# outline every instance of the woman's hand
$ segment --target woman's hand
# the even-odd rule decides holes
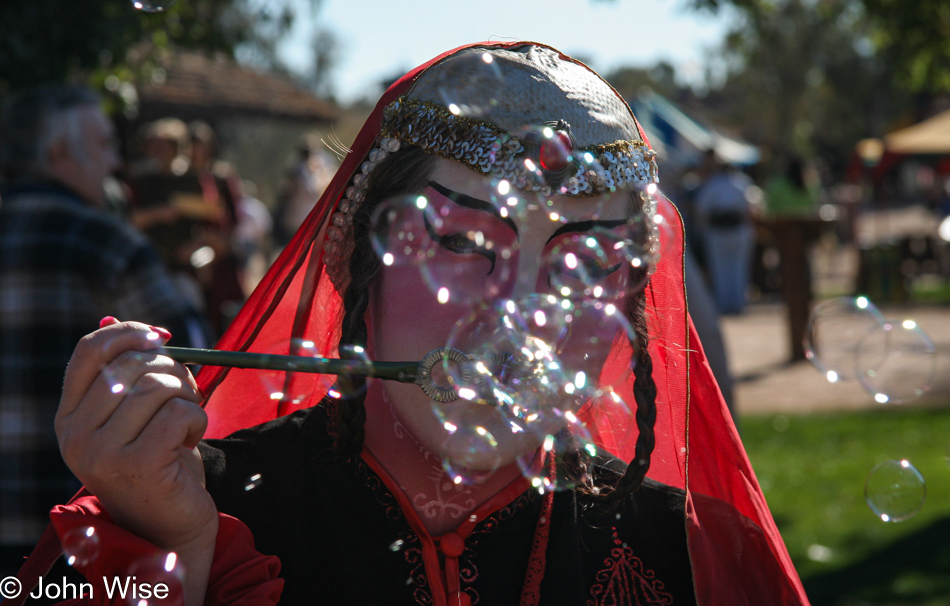
[[[206,582],[217,533],[217,514],[214,502],[204,487],[203,463],[196,447],[206,428],[208,419],[199,404],[202,397],[189,369],[155,351],[171,336],[163,329],[106,318],[101,329],[81,339],[69,361],[55,427],[63,457],[70,469],[99,500],[118,525],[166,550],[175,551],[186,570],[187,586],[200,577]],[[194,589],[186,588],[186,601],[193,604]],[[202,581],[198,600],[203,599],[204,585]]]

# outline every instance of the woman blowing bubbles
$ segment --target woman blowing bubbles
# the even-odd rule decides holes
[[[109,319],[78,346],[67,374],[57,426],[64,458],[91,493],[53,512],[53,525],[74,567],[88,578],[132,574],[141,562],[165,562],[151,577],[167,579],[184,603],[469,604],[799,604],[807,602],[690,325],[683,291],[681,226],[675,208],[656,194],[654,157],[627,105],[587,67],[547,47],[531,43],[481,44],[452,51],[407,74],[383,96],[326,193],[217,347],[227,349],[291,353],[386,362],[422,361],[416,382],[205,367],[197,378],[158,350],[168,334],[159,328]],[[34,562],[58,551],[53,539],[39,548]]]

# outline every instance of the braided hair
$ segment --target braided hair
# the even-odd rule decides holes
[[[635,332],[636,342],[632,344],[636,353],[636,362],[633,370],[635,379],[633,390],[637,408],[635,417],[638,429],[634,457],[627,467],[624,473],[609,491],[592,490],[596,499],[610,506],[616,505],[639,489],[643,482],[649,467],[656,440],[654,430],[657,413],[656,401],[657,387],[653,377],[653,362],[648,350],[648,334],[645,315],[646,299],[645,291],[641,290],[635,296],[628,299],[626,313],[631,322]]]
[[[626,300],[625,314],[634,330],[631,346],[637,355],[633,369],[635,380],[633,390],[637,406],[636,417],[638,432],[634,457],[621,475],[610,467],[595,474],[591,469],[591,457],[581,442],[564,429],[555,436],[558,481],[577,484],[577,490],[589,496],[591,500],[613,508],[639,489],[643,482],[650,465],[651,456],[655,446],[655,435],[654,430],[657,413],[656,403],[657,387],[652,375],[653,367],[652,359],[648,351],[648,333],[645,314],[646,302],[645,292],[641,290]],[[645,277],[645,269],[633,270],[632,276],[634,283],[641,283]]]
[[[369,175],[364,201],[353,214],[353,249],[349,265],[350,281],[343,296],[344,314],[341,331],[340,348],[341,357],[345,358],[354,356],[354,347],[365,347],[368,339],[367,329],[364,317],[369,304],[369,288],[376,278],[382,263],[370,244],[370,218],[379,202],[397,195],[422,191],[435,167],[435,157],[415,147],[408,147],[386,157]],[[334,419],[335,451],[344,456],[358,456],[362,449],[364,437],[366,377],[340,377],[337,384],[341,396],[336,403]]]
[[[435,167],[436,158],[416,147],[409,146],[390,155],[376,167],[369,176],[364,201],[355,211],[353,218],[353,247],[349,265],[350,281],[343,296],[344,313],[340,343],[341,358],[352,357],[355,346],[366,347],[368,336],[364,317],[369,304],[369,288],[376,278],[382,265],[370,243],[370,218],[379,202],[396,195],[422,191]],[[655,444],[654,427],[657,413],[655,402],[657,389],[652,377],[652,361],[647,350],[647,334],[645,312],[646,295],[642,291],[627,300],[625,312],[635,330],[636,342],[632,344],[637,354],[634,391],[637,407],[636,417],[639,433],[635,448],[635,457],[621,478],[610,486],[595,486],[594,480],[588,473],[588,456],[566,432],[559,435],[559,450],[565,453],[559,472],[586,479],[582,490],[608,505],[618,503],[641,486],[648,469]],[[341,377],[337,384],[341,397],[336,401],[334,417],[335,448],[338,454],[349,457],[358,456],[362,449],[364,438],[366,377]]]

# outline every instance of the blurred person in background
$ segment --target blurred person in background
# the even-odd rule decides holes
[[[234,167],[218,158],[218,142],[214,130],[205,122],[195,121],[188,124],[190,143],[190,171],[199,179],[204,199],[225,209],[223,217],[215,227],[203,231],[204,244],[214,251],[214,260],[207,265],[208,269],[201,277],[211,321],[218,333],[222,332],[243,302],[245,296],[241,281],[241,261],[235,248],[236,229],[241,218],[239,208],[244,194],[240,177]]]
[[[241,181],[241,196],[237,199],[236,210],[236,224],[232,234],[232,245],[238,261],[238,267],[244,293],[250,294],[266,271],[270,264],[272,243],[273,221],[270,211],[264,203],[256,197],[257,191],[256,185],[250,181]]]
[[[749,283],[752,256],[755,236],[747,193],[751,183],[749,177],[721,161],[716,155],[714,150],[708,150],[705,161],[710,170],[709,175],[696,193],[693,211],[696,225],[703,243],[703,254],[714,297],[720,313],[729,315],[743,313],[746,303],[746,289]]]
[[[43,511],[77,491],[79,484],[62,461],[53,428],[64,371],[78,339],[105,316],[136,317],[170,329],[180,345],[204,345],[188,336],[200,332],[197,313],[180,298],[157,253],[143,236],[106,208],[103,182],[120,164],[113,125],[100,109],[100,99],[88,89],[49,85],[15,95],[5,108],[0,127],[0,155],[5,183],[0,210],[0,451],[0,578],[16,570],[49,521]]]
[[[162,255],[180,289],[194,306],[207,316],[215,335],[220,334],[243,297],[239,284],[230,239],[236,216],[234,208],[234,193],[228,179],[216,175],[212,170],[213,139],[207,132],[192,134],[185,123],[175,118],[166,118],[148,125],[144,131],[143,150],[147,157],[134,171],[129,184],[131,188],[130,217],[134,224],[146,233]],[[197,162],[189,156],[189,149],[198,149]]]
[[[288,175],[285,187],[278,201],[274,224],[274,232],[276,243],[281,247],[285,246],[320,198],[336,171],[336,165],[329,157],[327,153],[316,149],[317,143],[306,137],[298,147],[298,156]]]

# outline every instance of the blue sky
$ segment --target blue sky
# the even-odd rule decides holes
[[[309,43],[315,23],[334,32],[343,48],[333,75],[334,90],[341,101],[347,102],[360,97],[378,95],[375,85],[382,79],[402,73],[444,51],[465,43],[490,39],[526,39],[545,43],[586,61],[599,72],[607,72],[619,66],[648,66],[663,58],[674,64],[682,77],[695,79],[701,75],[704,58],[721,40],[726,26],[726,18],[686,10],[684,0],[614,0],[608,3],[589,0],[482,0],[465,2],[449,0],[324,0],[316,13],[310,10],[308,0],[298,0],[301,4],[300,16],[294,30],[281,47],[281,56],[293,67],[305,70],[311,59]]]

